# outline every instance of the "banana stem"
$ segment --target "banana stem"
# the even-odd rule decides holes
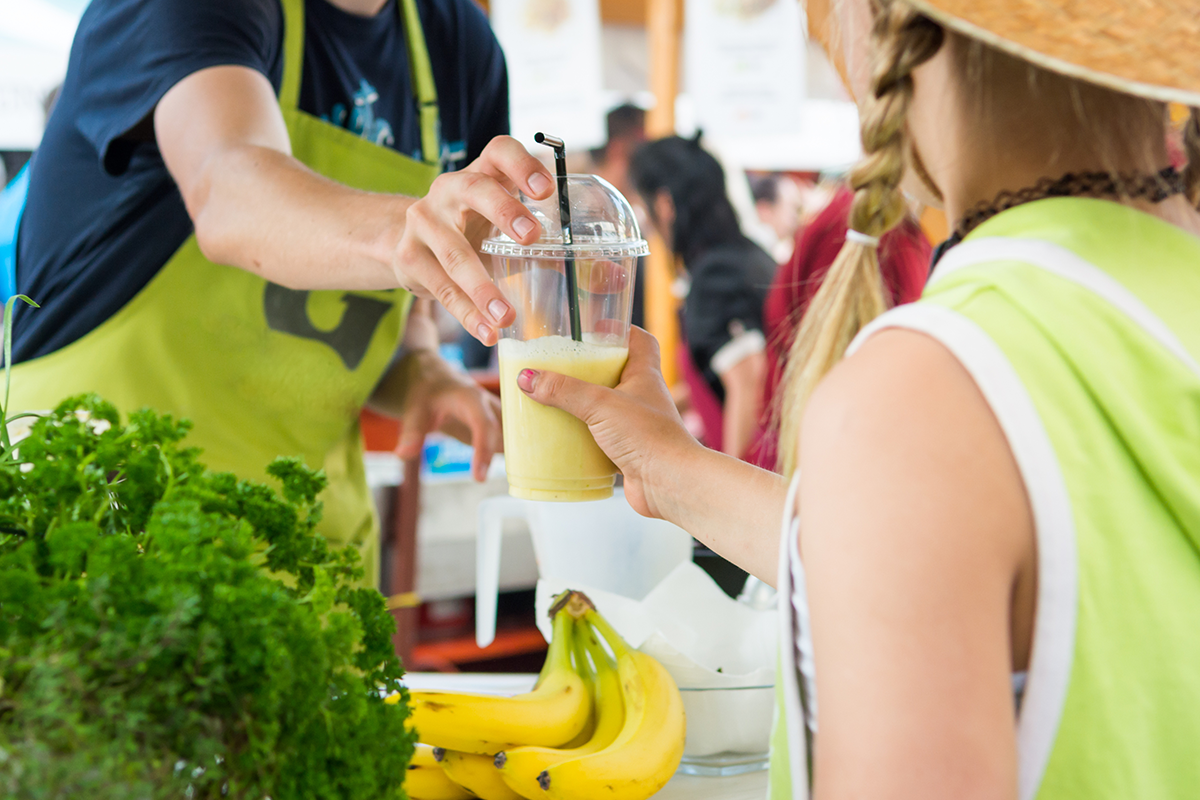
[[[576,671],[587,685],[593,680],[596,674],[588,660],[587,653],[590,649],[585,641],[592,638],[589,630],[585,630],[587,624],[580,620],[572,619],[573,646],[576,663]]]
[[[618,661],[625,655],[629,654],[629,648],[622,638],[600,614],[594,608],[587,611],[585,618],[605,639],[613,651],[614,655]]]
[[[616,665],[612,658],[605,649],[601,645],[594,632],[589,627],[584,642],[584,647],[590,654],[595,664],[596,674],[599,674],[601,663],[606,663],[610,669],[616,669]],[[576,631],[577,642],[581,635],[581,631]]]
[[[542,676],[556,669],[565,669],[570,670],[571,666],[570,662],[574,638],[573,633],[574,621],[570,614],[561,612],[554,617],[552,638],[545,663],[542,672]]]

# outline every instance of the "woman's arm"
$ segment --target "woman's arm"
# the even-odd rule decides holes
[[[1023,484],[1001,428],[971,378],[952,355],[934,340],[910,331],[884,331],[836,369],[817,390],[804,416],[801,452],[801,554],[808,579],[820,714],[815,763],[816,800],[956,800],[1016,797],[1015,715],[1010,675],[1027,654],[1031,591],[1035,553],[1032,522]]]
[[[537,402],[563,409],[585,421],[600,446],[623,473],[626,497],[639,513],[671,521],[733,563],[772,585],[777,581],[778,535],[786,492],[783,478],[703,447],[686,431],[662,377],[657,341],[645,331],[635,328],[631,333],[629,362],[616,389],[609,389],[550,372],[523,371],[517,385]]]
[[[725,399],[722,415],[722,452],[740,459],[751,446],[760,420],[764,386],[767,369],[767,359],[765,351],[760,350],[745,357],[718,375],[725,392]]]

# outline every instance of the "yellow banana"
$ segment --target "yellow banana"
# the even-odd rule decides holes
[[[586,743],[574,748],[519,747],[497,754],[494,762],[506,784],[525,798],[539,798],[545,794],[537,778],[553,765],[578,757],[601,751],[614,742],[622,730],[625,718],[625,711],[620,677],[616,665],[604,650],[585,622],[576,627],[576,642],[583,641],[596,665],[594,684],[595,733]],[[587,659],[576,659],[584,664]]]
[[[676,771],[682,756],[686,729],[683,706],[678,689],[663,666],[649,656],[629,649],[619,636],[595,610],[586,611],[586,619],[605,636],[616,655],[625,704],[625,720],[620,734],[607,748],[554,765],[539,774],[538,781],[548,800],[571,800],[602,797],[606,800],[645,800],[661,789]]]
[[[506,785],[493,763],[493,757],[485,755],[446,750],[435,747],[434,754],[449,779],[482,800],[525,800]]]
[[[417,743],[415,752],[406,772],[404,788],[410,800],[469,800],[474,797],[471,793],[450,779],[441,765],[435,760],[430,746]]]
[[[582,680],[571,666],[573,616],[559,609],[554,618],[554,632],[547,657],[548,664],[537,687],[531,692],[514,697],[503,697],[445,692],[411,692],[410,702],[411,714],[410,723],[417,731],[421,741],[444,749],[489,755],[519,745],[560,746],[576,737],[584,727],[591,713],[591,698]]]

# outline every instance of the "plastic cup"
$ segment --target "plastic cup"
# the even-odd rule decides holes
[[[584,423],[565,412],[540,405],[523,394],[515,382],[522,369],[554,371],[611,388],[617,384],[627,359],[632,297],[638,258],[649,253],[629,204],[619,192],[600,177],[572,174],[567,180],[571,208],[571,244],[564,244],[557,194],[544,201],[520,198],[542,224],[542,237],[533,245],[522,245],[495,230],[481,249],[492,257],[493,277],[517,312],[514,324],[500,333],[499,353],[505,461],[511,495],[522,499],[571,502],[611,498],[617,469],[598,447]],[[574,270],[581,337],[573,339],[567,273]]]

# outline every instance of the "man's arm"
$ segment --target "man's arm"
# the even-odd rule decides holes
[[[493,222],[517,241],[532,242],[539,234],[538,223],[511,194],[516,187],[539,199],[550,195],[554,185],[547,170],[513,139],[498,137],[467,169],[439,177],[425,199],[360,192],[318,175],[291,157],[287,131],[269,80],[251,68],[224,66],[204,69],[183,79],[165,94],[154,112],[155,135],[163,158],[184,199],[202,251],[210,260],[243,268],[281,285],[299,289],[380,289],[401,286],[425,297],[436,297],[468,330],[487,343],[494,343],[498,328],[510,323],[514,314],[478,257],[475,246]]]

